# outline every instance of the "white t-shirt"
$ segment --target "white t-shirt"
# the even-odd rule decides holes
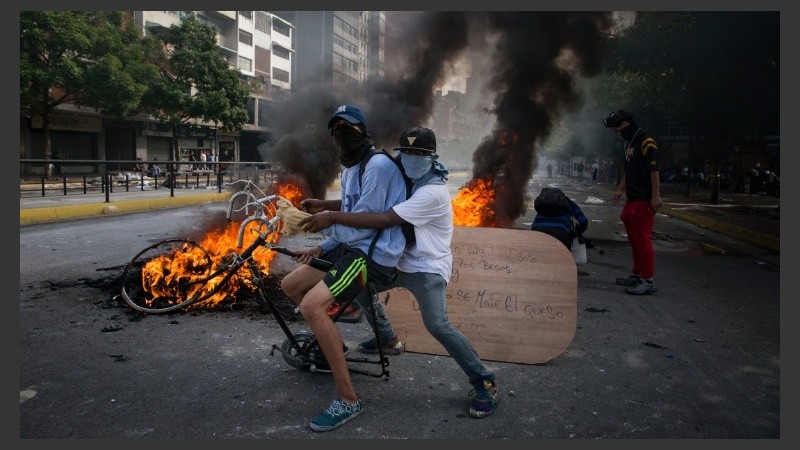
[[[423,272],[440,274],[448,282],[450,278],[452,267],[452,256],[450,248],[453,232],[453,213],[449,191],[447,186],[443,184],[430,184],[419,187],[410,198],[392,207],[396,214],[407,222],[415,226],[416,243],[403,253],[397,265],[398,270],[408,273]]]

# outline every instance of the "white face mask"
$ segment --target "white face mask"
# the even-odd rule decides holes
[[[401,153],[400,156],[400,161],[406,174],[410,179],[415,180],[420,178],[428,172],[432,168],[433,160],[433,155],[413,155]]]

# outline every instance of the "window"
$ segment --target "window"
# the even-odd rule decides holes
[[[239,56],[238,61],[238,69],[241,71],[248,72],[252,72],[252,60],[248,58],[241,56]]]
[[[252,46],[253,39],[253,35],[252,34],[248,32],[243,30],[239,30],[239,42],[247,45]]]
[[[247,108],[248,118],[247,122],[248,124],[255,125],[255,116],[256,100],[254,97],[250,97],[248,101]]]
[[[290,51],[281,46],[277,45],[278,44],[273,44],[273,46],[272,51],[275,56],[285,59],[290,59]]]
[[[241,16],[247,18],[247,19],[252,20],[252,11],[238,11]]]
[[[288,37],[290,36],[290,27],[284,22],[274,17],[273,22],[273,30]]]
[[[273,79],[284,82],[289,82],[289,72],[286,71],[278,68],[273,68],[272,75]]]
[[[268,108],[267,101],[262,99],[258,99],[258,127],[268,127],[267,117],[268,119]]]

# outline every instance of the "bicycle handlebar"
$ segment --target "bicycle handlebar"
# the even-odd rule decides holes
[[[309,263],[310,266],[322,271],[326,272],[333,267],[333,263],[326,260],[314,257]],[[266,247],[269,249],[289,256],[294,257],[298,256],[297,254],[288,249],[284,247]]]
[[[259,199],[249,189],[254,188],[262,194],[264,194],[251,180],[239,180],[228,184],[229,186],[240,182],[246,183],[245,187],[232,195],[229,202],[226,220],[231,220],[233,212],[243,210],[247,211],[250,206],[256,207],[255,211],[241,223],[238,234],[237,244],[237,248],[241,248],[243,244],[244,232],[250,222],[257,221],[266,226],[266,230],[260,231],[257,241],[250,247],[249,251],[251,251],[257,246],[263,245],[266,248],[295,258],[299,255],[284,247],[270,245],[267,240],[269,234],[278,230],[281,217],[277,215],[271,218],[264,214],[263,209],[265,203],[270,202],[281,197],[275,194],[270,195],[266,195]],[[321,271],[327,272],[334,265],[326,260],[315,257],[307,264]],[[234,204],[237,198],[243,196],[247,197],[247,201],[241,208],[235,209]]]

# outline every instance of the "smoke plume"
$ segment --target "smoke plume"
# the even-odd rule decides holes
[[[456,62],[464,55],[480,55],[481,60],[475,62],[473,78],[484,81],[473,88],[489,93],[494,100],[483,107],[495,119],[491,132],[480,140],[473,154],[473,179],[492,179],[497,189],[495,214],[506,227],[525,212],[525,187],[537,165],[537,143],[543,141],[562,115],[579,107],[581,99],[574,86],[578,76],[590,77],[597,74],[606,55],[605,35],[613,25],[611,12],[551,12],[529,11],[487,12],[390,12],[386,13],[385,77],[367,82],[361,103],[353,99],[335,97],[331,91],[313,87],[296,90],[274,127],[279,138],[273,144],[286,169],[306,177],[314,195],[319,197],[339,172],[338,153],[325,127],[330,115],[339,104],[354,103],[363,108],[367,118],[368,128],[378,148],[390,148],[396,145],[400,133],[406,128],[428,123],[434,108],[434,94]]]

